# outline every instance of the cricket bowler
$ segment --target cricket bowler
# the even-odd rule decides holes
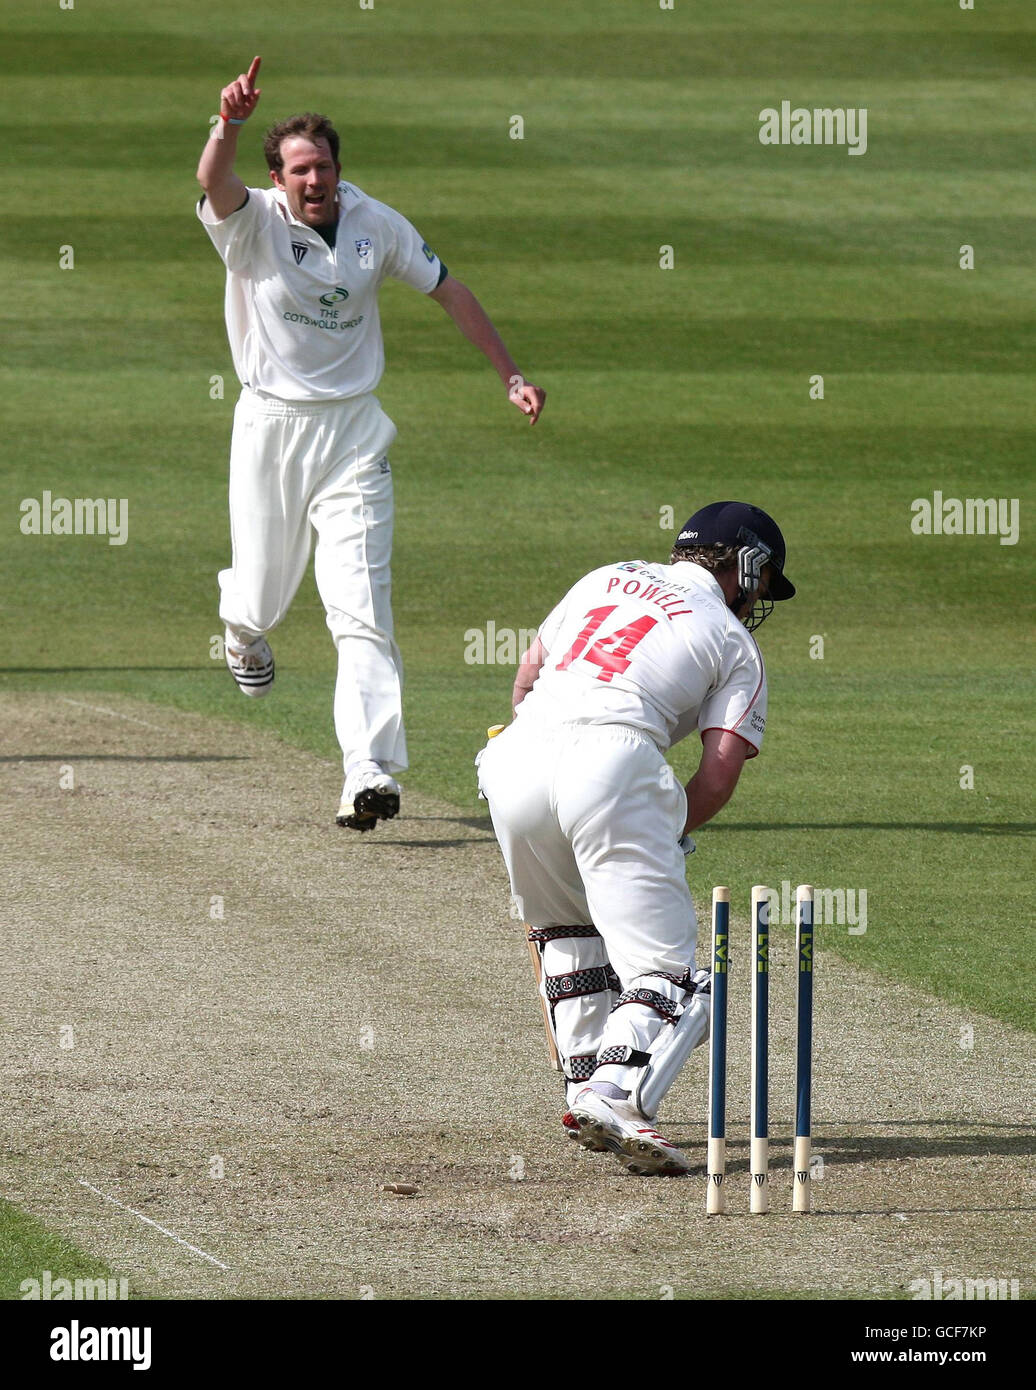
[[[229,503],[233,559],[219,577],[227,665],[243,694],[266,696],[274,682],[274,659],[266,636],[285,617],[309,562],[311,535],[315,535],[315,577],[339,659],[333,715],[346,775],[336,823],[363,832],[399,811],[400,787],[394,775],[408,766],[401,705],[402,665],[392,626],[390,565],[393,522],[393,485],[388,453],[397,430],[374,396],[385,364],[377,291],[390,276],[437,301],[495,368],[513,404],[536,424],[546,393],[523,377],[474,294],[453,276],[404,216],[341,178],[338,134],[326,117],[308,112],[278,122],[263,137],[272,188],[247,187],[234,170],[240,134],[260,99],[259,57],[221,92],[220,116],[200,158],[198,215],[226,267],[225,317],[234,366],[242,387],[235,410],[230,459]]]

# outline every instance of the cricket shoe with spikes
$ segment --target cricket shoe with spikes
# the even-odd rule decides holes
[[[361,831],[373,830],[379,820],[393,818],[399,811],[401,787],[377,762],[368,760],[353,765],[347,774],[336,821],[339,826]]]
[[[242,694],[252,697],[260,697],[266,695],[274,682],[275,666],[271,648],[264,638],[258,637],[251,644],[235,646],[229,640],[225,642],[225,661]]]
[[[660,1135],[629,1101],[607,1098],[588,1087],[578,1094],[571,1107],[571,1114],[579,1129],[578,1142],[586,1148],[595,1143],[613,1153],[630,1173],[640,1176],[676,1176],[689,1172],[689,1165],[677,1149]]]
[[[562,1118],[562,1123],[566,1137],[570,1140],[579,1142],[581,1146],[591,1152],[607,1152],[607,1146],[589,1135],[581,1135],[580,1126],[570,1111],[566,1111]]]

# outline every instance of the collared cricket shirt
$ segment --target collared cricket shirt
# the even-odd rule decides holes
[[[285,195],[277,189],[249,188],[245,205],[219,221],[205,198],[198,203],[198,215],[227,268],[225,315],[235,371],[244,386],[290,401],[342,400],[375,390],[384,368],[384,351],[377,301],[378,288],[387,277],[395,278],[426,294],[435,289],[447,273],[443,264],[404,216],[344,181],[338,184],[339,217],[335,246],[290,213]]]

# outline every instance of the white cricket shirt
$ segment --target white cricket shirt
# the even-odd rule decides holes
[[[349,398],[374,390],[384,369],[384,351],[376,294],[386,276],[397,279],[427,294],[441,279],[441,263],[404,216],[348,183],[338,182],[339,217],[335,248],[329,247],[319,233],[291,215],[285,194],[275,189],[249,188],[245,205],[220,221],[204,198],[198,202],[198,215],[227,268],[225,316],[235,370],[243,385],[288,400],[316,401]]]
[[[767,690],[763,659],[754,639],[726,605],[720,585],[708,571],[694,563],[660,564],[632,561],[599,568],[578,581],[542,624],[539,635],[547,656],[534,685],[516,711],[516,718],[552,723],[622,724],[646,731],[663,752],[696,728],[730,730],[750,744],[749,758],[759,753],[765,729]]]

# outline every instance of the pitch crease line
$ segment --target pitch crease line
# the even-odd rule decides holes
[[[65,697],[58,697],[59,701],[77,707],[135,723],[158,732],[169,733],[175,732],[158,726],[154,726],[145,721],[102,707],[97,707]]]
[[[220,1268],[229,1271],[229,1267],[214,1257],[188,1242],[138,1211],[123,1204],[116,1199],[104,1193],[85,1180],[77,1179],[80,1184],[122,1210],[132,1214],[189,1250],[214,1264]]]

